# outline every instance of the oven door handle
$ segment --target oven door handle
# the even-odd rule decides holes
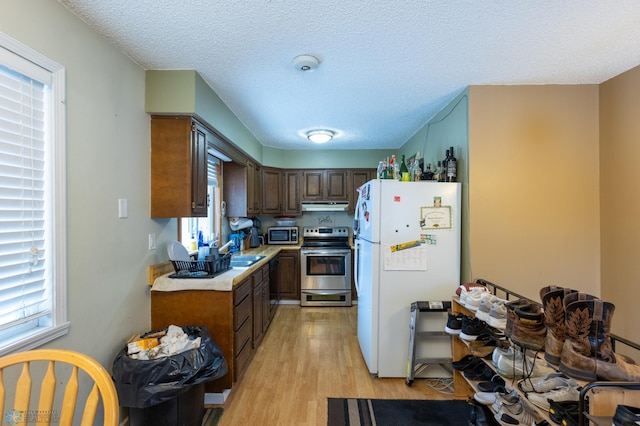
[[[301,252],[302,255],[346,255],[351,253],[351,249],[333,249],[329,250],[325,249],[302,249]]]

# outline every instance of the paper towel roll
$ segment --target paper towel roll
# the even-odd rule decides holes
[[[251,219],[247,218],[229,218],[229,223],[231,230],[235,231],[244,229],[249,228],[253,226],[253,222]]]

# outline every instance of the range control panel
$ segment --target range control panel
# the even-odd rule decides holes
[[[303,237],[349,237],[349,227],[303,227]]]

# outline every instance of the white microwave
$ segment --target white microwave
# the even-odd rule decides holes
[[[268,238],[268,244],[298,244],[299,227],[269,227],[267,236]]]

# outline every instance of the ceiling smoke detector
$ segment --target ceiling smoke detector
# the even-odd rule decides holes
[[[301,55],[293,58],[293,63],[297,70],[305,72],[315,70],[319,64],[319,60],[315,57],[310,55]]]

